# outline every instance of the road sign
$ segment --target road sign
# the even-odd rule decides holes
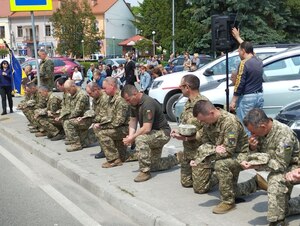
[[[12,12],[19,11],[41,11],[52,10],[52,0],[10,0],[10,7]]]

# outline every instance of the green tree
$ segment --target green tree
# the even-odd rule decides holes
[[[286,43],[300,43],[300,5],[299,0],[227,0],[175,0],[175,31],[176,51],[182,53],[183,51],[207,53],[211,51],[211,16],[216,14],[221,15],[227,15],[233,13],[237,14],[237,19],[240,23],[241,35],[245,40],[249,40],[257,44]],[[155,41],[165,49],[171,51],[172,37],[172,0],[145,0],[138,9],[135,9],[136,22],[135,23],[139,30],[143,30],[142,35],[150,39],[152,38],[152,30],[156,31]]]
[[[96,19],[92,12],[89,4],[87,0],[80,1],[72,0],[61,0],[61,6],[52,16],[49,20],[53,23],[54,37],[59,39],[57,50],[60,54],[70,54],[74,56],[80,56],[83,54],[83,50],[82,45],[84,45],[84,54],[87,55],[93,53],[95,49],[99,49],[98,40],[101,40],[103,37],[103,33],[98,32],[96,25]],[[81,41],[84,40],[84,43]]]
[[[145,39],[143,39],[139,41],[135,44],[135,49],[139,51],[139,55],[144,56],[145,56],[146,51],[151,52],[152,50],[153,44],[151,40]]]

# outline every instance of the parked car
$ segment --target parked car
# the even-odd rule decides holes
[[[300,46],[298,46],[287,50],[283,52],[274,55],[263,60],[263,64],[264,70],[263,78],[264,110],[268,116],[273,117],[279,112],[282,107],[296,100],[300,99]],[[202,92],[200,93],[210,99],[211,102],[216,106],[223,108],[225,108],[226,104],[226,97],[225,92],[226,86],[226,82],[222,82],[218,87],[213,89]],[[176,104],[174,111],[178,120],[180,116],[187,98],[181,98]],[[231,84],[229,87],[230,99],[232,98],[234,86]]]
[[[163,112],[167,113],[169,120],[176,121],[176,117],[174,113],[174,103],[177,101],[181,94],[181,91],[179,87],[180,82],[183,76],[187,74],[187,73],[196,75],[200,80],[200,85],[201,91],[208,90],[219,86],[226,78],[226,58],[227,57],[223,56],[205,65],[199,69],[194,72],[179,72],[166,75],[156,78],[153,82],[149,91],[149,96],[157,100],[162,106]],[[259,58],[263,59],[278,52],[288,49],[280,46],[280,48],[274,47],[262,47],[260,48],[254,48],[255,53]],[[240,58],[237,50],[228,54],[229,68],[229,72],[231,76],[231,71],[236,70],[240,62]]]
[[[169,73],[179,72],[184,70],[184,65],[183,67],[184,61],[184,57],[185,56],[181,55],[171,61],[171,65],[173,65],[173,67],[170,66],[170,64],[166,65],[165,68]],[[200,64],[198,67],[199,68],[208,63],[212,61],[213,59],[212,60],[211,56],[203,54],[199,54]],[[194,58],[192,57],[194,56],[190,56],[190,59]]]
[[[300,141],[300,100],[298,100],[296,101],[291,103],[282,108],[276,116],[275,119],[287,125],[294,130],[294,131],[297,135],[298,140]]]
[[[15,55],[15,57],[19,62],[21,64],[25,62],[26,60],[31,59],[29,57],[25,56],[21,56]],[[4,60],[8,61],[10,64],[10,58],[9,57],[5,57],[7,58],[0,59],[0,63]]]
[[[121,64],[125,65],[124,64],[126,63],[126,59],[124,58],[113,58],[109,59],[105,59],[104,61],[104,64],[107,64],[105,65],[110,64],[112,66],[117,66],[117,67]]]
[[[85,74],[85,70],[84,66],[83,66],[75,60],[70,58],[62,57],[51,57],[53,58],[49,58],[54,62],[54,81],[55,81],[62,76],[67,76],[71,77],[74,71],[75,66],[79,66],[82,73]],[[30,64],[32,67],[34,73],[36,73],[37,66],[36,65],[36,61],[35,59],[31,59],[26,61],[20,66],[23,68],[28,65]]]

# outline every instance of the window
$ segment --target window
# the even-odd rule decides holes
[[[23,31],[22,26],[18,26],[17,29],[17,36],[19,37],[23,37]]]
[[[51,36],[51,26],[50,25],[46,25],[45,28],[45,36]]]
[[[54,65],[56,67],[61,66],[65,66],[66,64],[65,65],[64,61],[57,59],[53,59]]]
[[[0,26],[0,38],[5,38],[5,27],[4,26]]]
[[[267,82],[282,81],[291,80],[295,80],[300,78],[299,71],[299,65],[297,65],[299,57],[300,56],[292,56],[287,58],[279,60],[264,67],[264,80]]]

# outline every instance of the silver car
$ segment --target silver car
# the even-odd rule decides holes
[[[264,110],[268,116],[273,117],[279,112],[281,108],[287,104],[296,100],[300,99],[300,46],[298,46],[274,55],[270,57],[263,60],[264,70],[263,78],[264,80],[263,84],[264,104]],[[220,107],[225,108],[226,104],[226,97],[225,92],[226,86],[226,82],[223,82],[216,88],[202,92],[200,93],[210,99],[213,104]],[[183,97],[178,100],[175,107],[175,113],[178,120],[180,116],[187,98]],[[229,91],[230,99],[232,98],[234,86],[230,84]]]

